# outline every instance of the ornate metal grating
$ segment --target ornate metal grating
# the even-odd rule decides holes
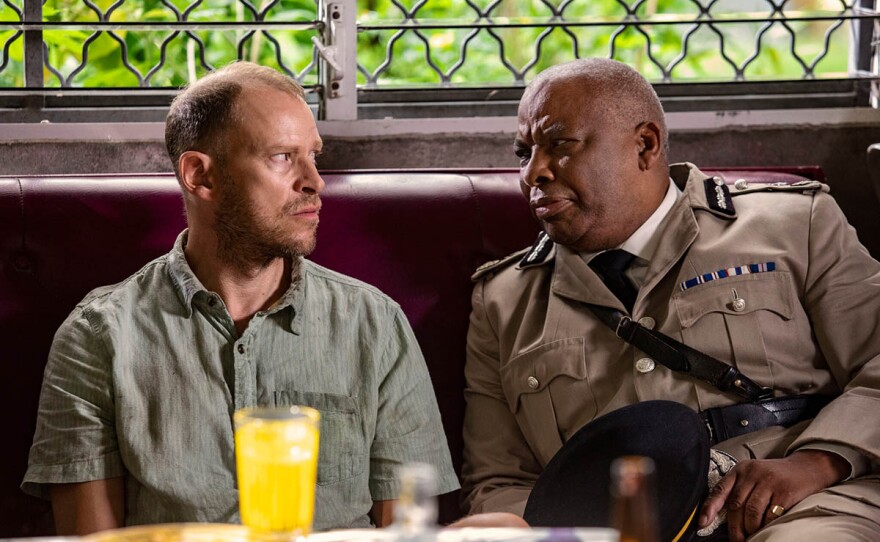
[[[559,62],[587,56],[605,56],[629,63],[657,82],[788,80],[859,76],[851,61],[860,36],[869,41],[878,21],[873,0],[610,0],[602,2],[567,0],[536,0],[517,2],[505,0],[443,2],[390,0],[394,17],[359,21],[359,83],[370,89],[417,82],[446,86],[486,83],[522,85],[539,70]],[[413,65],[417,61],[428,68],[413,82]],[[384,43],[384,56],[369,49]]]
[[[263,0],[257,4],[244,0],[49,0],[2,0],[0,7],[0,43],[3,47],[0,59],[0,87],[77,87],[82,88],[177,87],[218,66],[236,59],[248,59],[272,66],[308,85],[313,85],[317,79],[317,54],[309,40],[320,31],[321,23],[316,20],[316,6],[314,0]]]
[[[79,108],[114,106],[163,106],[177,87],[232,59],[248,59],[278,68],[301,81],[308,88],[315,88],[325,118],[357,118],[361,106],[383,103],[469,101],[475,104],[516,100],[516,92],[542,69],[559,62],[590,55],[620,59],[689,101],[698,92],[755,94],[755,84],[775,95],[774,108],[784,96],[812,85],[812,96],[834,96],[834,104],[876,105],[878,98],[878,41],[880,21],[875,0],[0,0],[0,109],[35,111],[65,106],[77,120],[83,118]],[[90,94],[84,98],[74,92],[52,93],[57,87]],[[850,86],[828,88],[829,80]],[[376,110],[368,115],[386,115],[386,110]],[[149,118],[162,118],[158,109]]]

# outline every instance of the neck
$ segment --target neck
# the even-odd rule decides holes
[[[229,257],[228,252],[219,250],[219,241],[213,232],[190,228],[184,252],[188,263],[193,272],[206,289],[220,295],[232,319],[239,334],[243,333],[251,319],[257,312],[267,310],[279,300],[290,287],[292,273],[299,261],[279,257],[267,259],[248,259],[245,249],[237,253],[233,257]]]

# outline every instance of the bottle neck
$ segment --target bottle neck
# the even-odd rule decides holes
[[[612,466],[612,493],[614,502],[612,512],[612,526],[620,532],[620,542],[659,542],[656,495],[653,486],[653,476],[654,468],[653,461],[644,457],[627,456],[616,460]]]

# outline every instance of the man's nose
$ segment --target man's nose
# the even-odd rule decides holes
[[[546,153],[540,151],[540,149],[536,149],[533,153],[527,164],[521,168],[521,177],[524,183],[530,187],[538,186],[553,181],[555,177],[552,170],[550,160]]]
[[[308,158],[304,158],[301,178],[298,182],[300,191],[306,194],[312,194],[316,195],[321,193],[325,187],[325,183],[312,159]]]

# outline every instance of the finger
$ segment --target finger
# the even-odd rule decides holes
[[[700,527],[704,527],[710,524],[714,520],[718,513],[724,506],[729,494],[735,483],[736,479],[736,475],[735,471],[731,471],[718,482],[710,491],[707,498],[704,502],[699,520]]]
[[[744,542],[745,538],[745,533],[743,529],[742,508],[736,509],[728,509],[727,514],[727,525],[729,542]]]
[[[779,518],[784,513],[787,508],[787,505],[781,503],[784,502],[778,499],[774,500],[772,499],[766,511],[764,521],[764,525],[765,525]],[[774,508],[776,509],[774,512]]]
[[[748,497],[743,507],[743,525],[746,535],[750,535],[760,529],[764,523],[765,517],[769,512],[771,499],[773,495],[770,490],[761,485],[756,485]]]
[[[745,527],[745,507],[751,493],[754,488],[755,484],[753,477],[749,476],[749,472],[744,464],[741,470],[739,465],[733,469],[738,471],[736,481],[729,493],[726,501],[728,528],[731,542],[739,542],[744,541],[747,535]]]

